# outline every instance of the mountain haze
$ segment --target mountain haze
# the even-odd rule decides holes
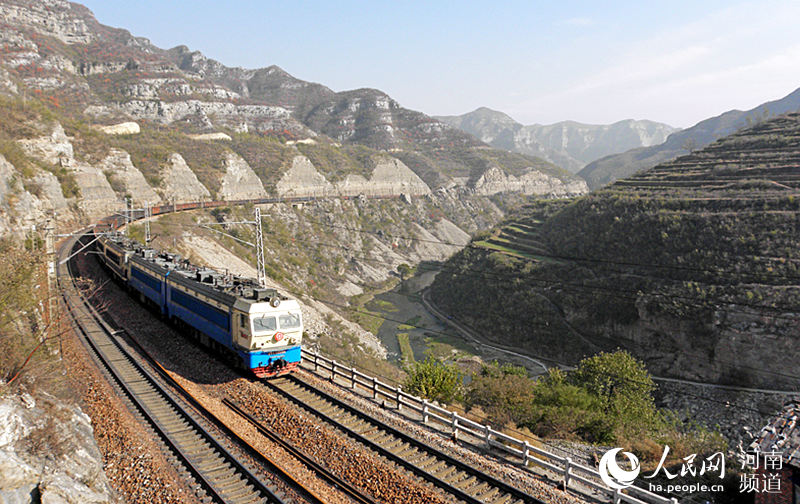
[[[590,188],[595,189],[619,179],[623,178],[704,146],[743,127],[750,126],[777,115],[800,110],[800,88],[780,99],[768,102],[746,111],[732,110],[702,121],[691,127],[671,134],[664,143],[647,147],[638,148],[599,159],[588,164],[578,174],[586,180]]]
[[[574,173],[578,172],[588,163],[601,157],[638,147],[649,146],[661,143],[677,129],[665,124],[642,120],[624,120],[608,125],[596,125],[584,124],[572,121],[564,121],[549,125],[522,125],[504,113],[481,107],[472,112],[458,116],[437,116],[436,118],[452,126],[468,133],[497,148],[544,158]]]

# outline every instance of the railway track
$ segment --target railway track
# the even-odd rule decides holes
[[[450,456],[382,422],[344,402],[317,389],[295,375],[291,375],[262,382],[267,386],[318,418],[332,425],[377,453],[448,493],[469,504],[516,504],[541,503],[544,502],[512,486]]]
[[[202,425],[202,420],[185,405],[181,399],[171,392],[127,350],[117,336],[118,332],[108,325],[81,292],[74,279],[70,260],[63,266],[60,261],[81,246],[80,237],[72,237],[58,251],[57,273],[63,298],[79,336],[91,351],[93,357],[115,386],[134,406],[173,454],[205,495],[207,501],[236,504],[265,503],[283,504],[289,502],[273,486],[263,483],[223,446],[221,442]]]

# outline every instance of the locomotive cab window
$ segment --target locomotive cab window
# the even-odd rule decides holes
[[[281,329],[295,329],[301,327],[300,314],[298,313],[287,313],[279,315],[279,323]]]
[[[245,328],[249,327],[248,326],[248,319],[247,315],[244,314],[240,314],[240,327]]]
[[[253,328],[256,333],[260,332],[271,331],[275,331],[277,328],[276,318],[273,316],[265,317],[259,317],[253,318]]]

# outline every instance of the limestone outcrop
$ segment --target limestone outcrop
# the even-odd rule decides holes
[[[102,170],[86,163],[74,162],[70,167],[80,191],[81,196],[76,203],[83,214],[92,219],[100,218],[120,210],[124,207],[124,204],[114,191]]]
[[[6,396],[0,400],[0,457],[0,502],[15,503],[32,502],[32,495],[38,494],[37,502],[57,504],[100,503],[114,502],[112,491],[103,469],[102,457],[93,436],[93,431],[90,418],[78,408],[67,406],[47,396],[35,400],[27,394]],[[30,445],[41,446],[39,450],[28,449]]]
[[[308,135],[314,134],[291,116],[290,111],[282,107],[266,105],[243,105],[227,102],[210,102],[191,99],[182,101],[168,102],[157,100],[134,100],[112,105],[92,105],[86,108],[84,114],[96,117],[108,117],[122,113],[139,120],[148,120],[163,124],[169,124],[173,122],[191,118],[206,127],[223,126],[232,128],[236,130],[253,131],[287,130]]]
[[[530,169],[519,177],[506,173],[500,168],[495,166],[488,169],[471,184],[476,194],[483,195],[489,195],[508,192],[521,192],[527,195],[550,195],[560,197],[584,194],[589,191],[585,181],[578,179],[566,181],[550,176],[534,169]]]
[[[250,199],[266,197],[267,194],[261,181],[252,169],[243,158],[236,154],[232,153],[228,153],[223,163],[225,170],[220,191],[219,190],[218,197],[225,200]]]
[[[316,169],[309,159],[301,155],[293,157],[292,165],[277,183],[276,188],[278,195],[282,197],[311,196],[315,196],[320,197],[334,194],[334,186],[321,174]]]
[[[162,200],[145,179],[142,173],[134,166],[128,153],[122,150],[112,148],[107,156],[100,162],[99,166],[106,175],[112,185],[120,197],[128,195],[137,203],[142,203],[147,202],[156,203]]]
[[[195,140],[205,141],[218,140],[223,140],[230,141],[233,139],[228,135],[221,132],[214,132],[216,133],[196,134],[188,136]]]
[[[120,201],[102,171],[84,162],[78,161],[74,158],[74,152],[71,140],[65,133],[60,123],[55,123],[52,133],[47,136],[31,139],[23,139],[16,141],[26,154],[47,163],[67,169],[74,178],[80,192],[80,197],[77,203],[78,209],[89,218],[95,218],[100,217],[119,209],[121,205]],[[55,193],[55,191],[48,191],[55,205],[62,205]]]
[[[7,23],[29,27],[39,32],[56,38],[67,44],[81,43],[88,44],[94,39],[94,35],[83,20],[73,15],[72,6],[69,2],[58,0],[49,0],[33,3],[27,6],[11,5],[6,3],[0,4],[0,16]]]
[[[141,133],[140,127],[138,123],[131,121],[110,125],[97,125],[95,128],[109,135],[128,135]]]
[[[194,201],[206,199],[210,199],[211,195],[209,191],[197,178],[180,154],[174,153],[170,157],[167,165],[162,168],[161,172],[162,184],[159,191],[163,199],[169,202]]]
[[[409,195],[421,195],[430,194],[431,190],[424,181],[420,178],[400,160],[393,158],[386,158],[378,162],[374,168],[369,181],[359,175],[349,175],[336,185],[337,192],[344,196],[355,196],[361,194],[372,196],[384,196],[404,194]]]
[[[17,143],[27,155],[34,157],[48,163],[55,165],[65,165],[74,159],[73,145],[65,133],[63,128],[60,123],[55,123],[52,133],[47,136],[31,139],[23,139],[17,140]]]

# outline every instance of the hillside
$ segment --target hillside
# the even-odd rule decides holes
[[[500,172],[507,181],[494,192],[570,195],[588,190],[580,179],[541,159],[495,151],[476,139],[418,112],[406,109],[379,90],[362,89],[336,93],[323,85],[303,81],[274,66],[258,69],[231,68],[180,45],[166,51],[122,29],[104,26],[83,6],[58,0],[42,3],[29,0],[13,0],[0,5],[4,21],[0,28],[3,45],[0,54],[0,94],[9,97],[3,106],[15,110],[5,127],[7,142],[30,141],[52,137],[67,150],[59,154],[54,146],[45,155],[35,149],[22,153],[2,152],[7,158],[24,155],[36,160],[28,163],[31,177],[46,177],[39,169],[73,181],[64,190],[65,202],[43,203],[43,207],[68,207],[71,198],[108,200],[95,206],[106,208],[129,191],[121,177],[102,183],[110,171],[139,172],[159,198],[220,197],[233,198],[237,192],[223,181],[228,170],[233,181],[241,171],[249,181],[250,193],[334,195],[399,191],[409,183],[417,195],[443,188],[486,194],[474,185],[487,172]],[[198,178],[187,185],[168,173],[176,170]],[[371,178],[378,167],[381,188],[374,189]],[[47,166],[60,163],[60,154],[68,164],[56,169]],[[149,198],[155,193],[140,187]]]
[[[578,174],[586,180],[590,188],[595,189],[681,155],[706,146],[712,142],[741,128],[753,125],[774,116],[800,110],[800,88],[781,99],[768,102],[746,111],[732,110],[702,121],[691,127],[671,134],[664,143],[647,147],[638,148],[599,159],[588,164]]]
[[[469,113],[458,116],[436,116],[438,120],[472,135],[493,147],[543,158],[574,173],[578,172],[588,163],[602,157],[640,147],[652,146],[664,142],[669,134],[678,130],[665,124],[642,120],[624,120],[608,125],[596,125],[584,124],[572,121],[564,121],[548,125],[522,125],[503,113],[482,107]]]
[[[494,232],[478,238],[450,261],[431,289],[434,302],[492,340],[525,348],[531,353],[573,364],[583,355],[621,347],[646,361],[652,373],[686,378],[748,385],[791,386],[800,369],[794,353],[798,343],[796,329],[800,311],[800,254],[797,240],[800,235],[800,114],[786,114],[717,141],[702,149],[624,180],[568,204],[546,202],[526,207]]]

